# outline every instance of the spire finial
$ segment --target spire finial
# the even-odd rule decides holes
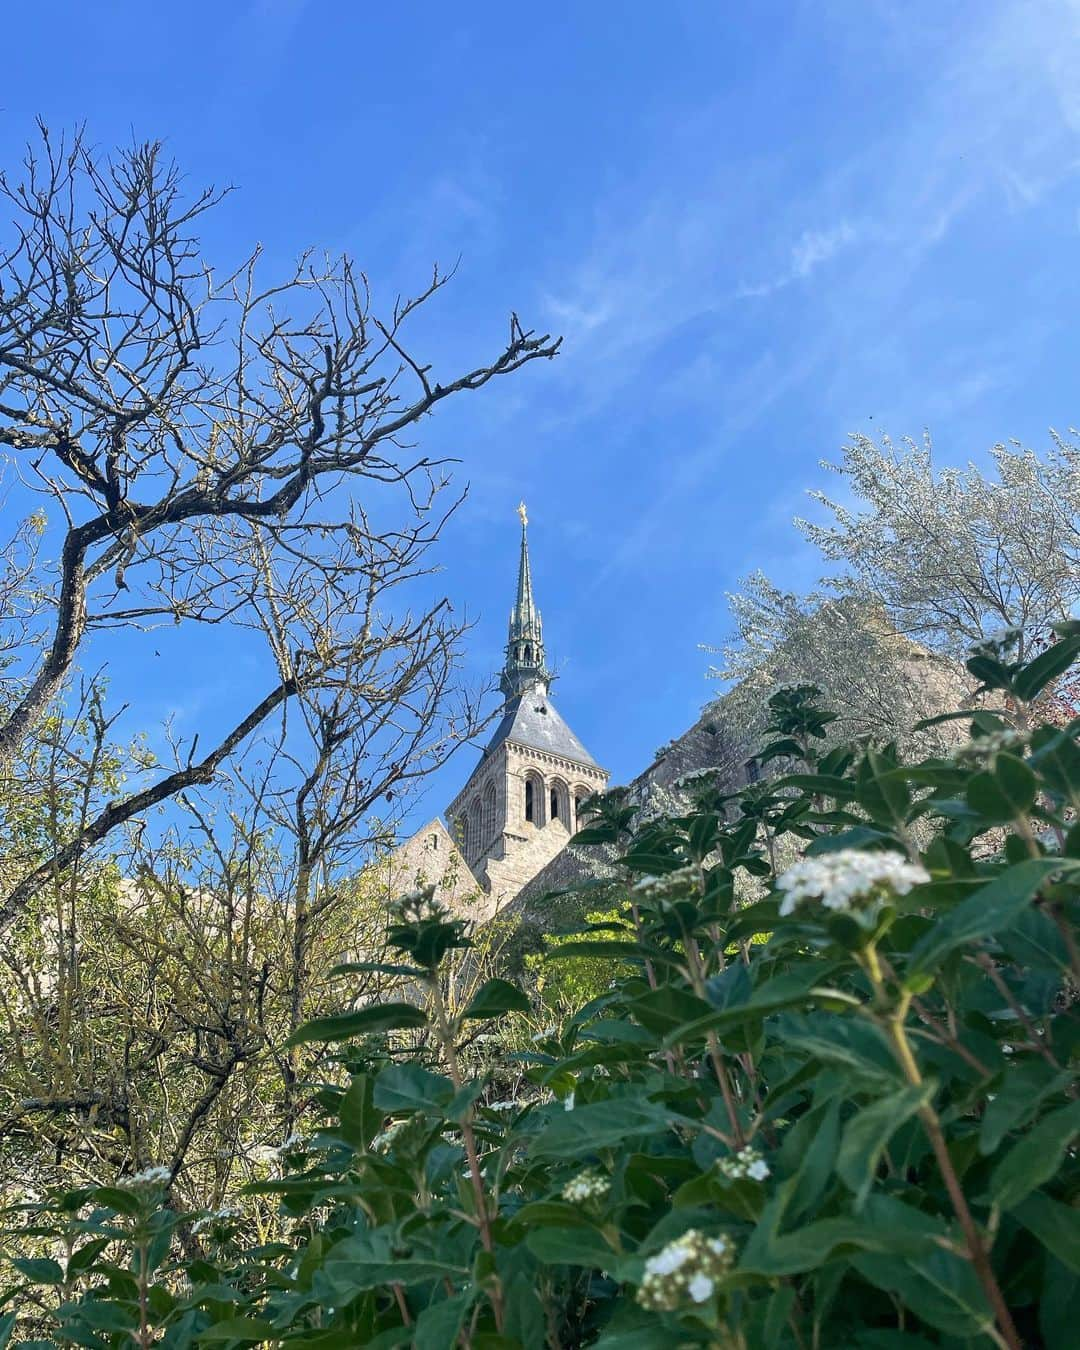
[[[522,525],[516,599],[511,613],[505,663],[499,684],[508,698],[519,694],[532,685],[540,683],[546,688],[550,678],[545,661],[541,616],[536,607],[533,595],[526,528],[529,523],[526,506],[523,499],[516,510]]]

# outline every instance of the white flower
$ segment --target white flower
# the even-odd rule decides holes
[[[655,1256],[646,1261],[645,1269],[646,1275],[668,1275],[679,1269],[687,1261],[690,1250],[676,1242],[670,1244],[664,1248]]]
[[[646,875],[633,885],[632,889],[634,893],[651,902],[662,902],[668,899],[682,896],[689,890],[696,888],[700,882],[698,869],[692,865],[686,865],[660,877]]]
[[[730,1180],[751,1179],[758,1181],[765,1180],[770,1174],[770,1168],[759,1152],[751,1147],[745,1147],[737,1153],[721,1159],[717,1169]]]
[[[732,1268],[735,1256],[733,1244],[724,1235],[708,1238],[697,1229],[690,1229],[645,1262],[643,1277],[636,1296],[640,1305],[654,1310],[671,1311],[690,1301],[696,1304],[704,1303],[715,1291],[717,1282]]]
[[[157,1184],[166,1184],[171,1181],[172,1175],[170,1168],[161,1166],[152,1166],[136,1174],[120,1179],[119,1184],[126,1187]]]
[[[596,1169],[587,1169],[566,1183],[561,1192],[564,1199],[573,1204],[580,1204],[603,1199],[610,1191],[610,1180]]]
[[[714,1293],[715,1283],[711,1278],[700,1272],[692,1277],[687,1286],[687,1291],[693,1301],[700,1304],[710,1297]]]
[[[789,916],[798,906],[808,902],[816,902],[831,910],[840,912],[875,911],[888,897],[906,895],[915,886],[929,882],[930,876],[922,866],[910,863],[898,852],[863,852],[852,849],[845,849],[798,861],[776,881],[784,897],[780,906],[780,916]]]
[[[206,1229],[216,1222],[240,1217],[240,1211],[235,1207],[227,1206],[210,1213],[196,1221],[192,1226],[192,1233],[196,1234]]]

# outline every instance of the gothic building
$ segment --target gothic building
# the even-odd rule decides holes
[[[555,707],[550,694],[551,674],[547,667],[541,617],[533,595],[524,503],[519,507],[522,529],[516,597],[511,613],[500,687],[505,699],[501,720],[471,775],[445,813],[456,850],[433,821],[399,850],[402,864],[429,880],[438,880],[448,851],[458,854],[483,894],[478,910],[489,913],[513,899],[565,846],[576,829],[580,802],[607,785],[608,775],[591,756]]]

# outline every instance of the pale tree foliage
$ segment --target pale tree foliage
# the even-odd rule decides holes
[[[845,505],[817,492],[809,494],[832,513],[831,525],[797,521],[802,532],[840,572],[831,582],[881,606],[895,628],[936,651],[956,657],[999,631],[1015,627],[1030,635],[1070,615],[1080,598],[1080,447],[1058,435],[1042,457],[1017,443],[992,448],[993,477],[971,464],[964,469],[935,468],[930,441],[894,443],[855,435],[844,448],[841,463],[824,465],[840,476],[854,503]]]
[[[103,1180],[152,1164],[166,1166],[179,1195],[209,1204],[268,1164],[270,1147],[302,1122],[324,1052],[284,1047],[290,1032],[314,1014],[383,996],[380,977],[356,978],[345,991],[327,973],[344,956],[378,957],[386,925],[385,898],[364,867],[419,781],[478,729],[477,696],[461,690],[457,665],[464,626],[444,600],[430,600],[428,551],[453,505],[442,505],[447,471],[407,440],[440,401],[557,352],[559,341],[525,331],[515,316],[493,359],[439,376],[406,346],[405,328],[448,279],[437,271],[417,295],[376,313],[366,279],[349,259],[306,256],[283,278],[262,280],[258,253],[222,277],[204,262],[196,231],[221,194],[185,195],[180,174],[151,143],[103,160],[78,136],[59,143],[43,129],[19,179],[0,176],[11,224],[0,226],[0,439],[16,469],[11,495],[25,518],[0,559],[0,1054],[0,1145],[5,1173],[23,1182]],[[224,733],[173,739],[170,757],[124,741],[122,665],[108,683],[95,673],[119,631],[135,642],[158,626],[211,626],[264,655],[263,675]]]
[[[1007,630],[1018,630],[1016,656],[1021,660],[1046,639],[1050,624],[1070,616],[1080,598],[1080,448],[1056,434],[1051,449],[1042,456],[1018,444],[997,446],[991,451],[992,475],[971,464],[962,469],[936,467],[929,438],[920,443],[854,436],[844,447],[840,462],[823,465],[841,478],[847,493],[842,501],[811,491],[832,518],[825,524],[798,519],[795,524],[831,566],[819,589],[803,597],[784,591],[763,574],[752,576],[730,600],[737,634],[724,651],[723,677],[749,683],[726,696],[725,703],[747,702],[747,716],[777,684],[811,682],[823,688],[827,704],[842,714],[834,733],[906,740],[919,720],[956,705],[966,692],[961,662],[966,650]]]

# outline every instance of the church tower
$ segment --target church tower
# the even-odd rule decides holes
[[[551,675],[546,664],[541,615],[534,602],[527,534],[528,521],[524,503],[518,508],[522,529],[516,595],[511,613],[500,687],[506,701],[501,719],[474,772],[447,809],[447,819],[465,861],[496,905],[512,898],[563,849],[576,828],[580,801],[605,788],[608,778],[559,714],[550,697]]]

